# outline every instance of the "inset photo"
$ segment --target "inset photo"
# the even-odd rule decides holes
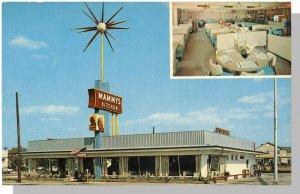
[[[178,78],[195,76],[195,78],[223,76],[256,76],[265,77],[276,76],[289,77],[291,74],[291,2],[191,2],[187,3],[179,2],[173,2],[171,8],[172,16],[171,21],[172,25],[171,34],[171,78]]]

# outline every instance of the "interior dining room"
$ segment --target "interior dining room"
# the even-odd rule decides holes
[[[172,11],[171,26],[172,24],[171,35],[171,77],[194,76],[275,76],[291,76],[291,2],[191,2],[187,3],[183,2],[173,2],[171,7]]]

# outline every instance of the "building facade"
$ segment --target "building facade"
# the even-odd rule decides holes
[[[28,159],[28,166],[30,171],[34,173],[40,159],[57,159],[59,171],[64,174],[72,176],[77,168],[81,173],[89,171],[92,175],[96,166],[100,166],[101,170],[101,178],[110,175],[126,176],[130,175],[163,176],[195,176],[202,177],[221,176],[225,174],[235,175],[240,174],[245,170],[250,170],[251,166],[255,163],[255,143],[251,141],[245,140],[214,132],[201,130],[197,131],[191,131],[145,134],[124,135],[112,136],[101,136],[101,148],[94,148],[95,137],[62,139],[57,139],[34,141],[30,141],[28,145],[28,152],[21,154]],[[100,164],[96,163],[100,160]]]
[[[2,168],[8,168],[8,150],[2,150]]]
[[[259,162],[265,165],[268,165],[274,161],[274,144],[268,142],[264,144],[256,148],[256,151],[263,152],[266,154],[257,155],[256,158],[257,162]],[[291,151],[290,147],[279,147],[278,145],[277,149],[278,159],[278,163],[281,164],[290,166],[291,164]]]

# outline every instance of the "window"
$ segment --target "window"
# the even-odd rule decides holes
[[[249,160],[247,158],[246,163],[246,168],[249,168]]]
[[[235,160],[238,160],[238,155],[236,155],[235,158]]]
[[[234,156],[232,154],[231,156],[231,160],[234,160]]]
[[[242,155],[240,155],[240,159],[244,159],[244,156]]]

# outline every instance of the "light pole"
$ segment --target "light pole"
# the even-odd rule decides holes
[[[276,78],[274,78],[274,178],[273,183],[274,185],[278,185],[278,162],[277,143],[277,88],[276,84],[277,84]]]
[[[17,182],[21,183],[21,164],[20,153],[21,149],[20,140],[20,127],[19,112],[18,94],[18,92],[16,92],[16,109],[17,125],[17,136],[18,152],[18,178]]]

